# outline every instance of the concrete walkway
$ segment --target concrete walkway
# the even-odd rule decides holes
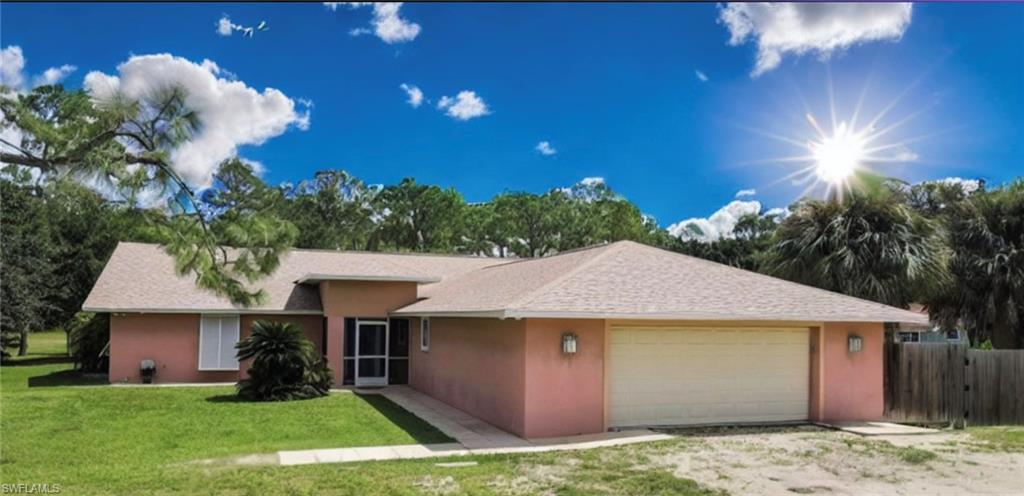
[[[935,429],[926,428],[887,422],[878,422],[864,421],[862,422],[843,422],[823,423],[824,426],[863,436],[882,436],[905,435],[923,435],[940,433]]]
[[[493,426],[461,410],[455,408],[406,386],[390,386],[379,389],[356,390],[360,394],[379,394],[430,424],[468,449],[479,449],[523,447],[532,445],[527,441]]]
[[[391,386],[379,389],[356,390],[360,394],[380,394],[429,423],[456,441],[452,443],[285,451],[277,452],[279,464],[290,465],[426,458],[511,453],[525,453],[589,449],[672,439],[673,436],[646,430],[636,430],[564,437],[526,440],[501,430],[466,413],[405,386]]]

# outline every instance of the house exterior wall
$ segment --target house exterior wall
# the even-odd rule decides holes
[[[328,316],[361,317],[386,317],[390,311],[412,303],[417,300],[417,283],[400,281],[325,281],[320,283],[321,302],[324,314]]]
[[[612,325],[644,325],[678,327],[722,326],[727,327],[809,327],[811,344],[806,355],[809,362],[809,419],[827,421],[881,419],[883,406],[882,361],[883,327],[881,323],[834,323],[812,324],[796,322],[706,321],[640,321],[584,319],[530,319],[520,320],[433,318],[431,325],[431,343],[429,352],[419,351],[419,319],[411,319],[410,385],[433,397],[470,413],[496,426],[527,438],[549,437],[602,432],[607,428],[606,373],[609,331]],[[572,357],[561,354],[561,334],[568,331],[578,334],[578,353]],[[864,338],[864,350],[852,354],[847,351],[847,336],[852,333]]]
[[[165,383],[235,382],[244,376],[249,363],[241,362],[238,371],[198,371],[198,346],[201,314],[112,314],[110,324],[110,362],[109,379],[111,383],[141,383],[139,371],[140,360],[153,359],[157,367],[154,382]],[[309,339],[320,349],[323,334],[322,317],[315,315],[241,315],[240,320],[240,339],[249,336],[254,321],[264,319],[292,322],[299,324]]]
[[[816,342],[819,350],[817,376],[812,378],[812,384],[817,386],[817,401],[812,407],[812,420],[829,421],[878,420],[883,418],[884,404],[883,365],[884,345],[884,328],[882,323],[826,323],[821,329]],[[859,335],[863,340],[863,350],[853,353],[849,352],[847,340],[849,335]]]
[[[416,301],[417,297],[417,283],[402,281],[325,281],[320,283],[319,289],[323,311],[327,321],[327,362],[334,374],[335,387],[340,387],[343,378],[344,322],[345,317],[375,317],[386,318],[391,311]]]
[[[590,319],[526,319],[525,386],[525,438],[537,438],[603,432],[605,428],[604,374],[605,356],[605,321]],[[573,355],[562,354],[562,333],[571,332],[577,335],[577,353]]]
[[[419,319],[410,319],[410,386],[443,402],[467,412],[497,427],[521,436],[527,435],[525,417],[526,381],[525,377],[526,321],[476,318],[435,318],[431,319],[430,343],[429,351],[421,351]]]
[[[818,326],[810,328],[809,370],[810,374],[809,383],[809,419],[814,420],[820,420],[822,417],[821,413],[822,397],[824,391],[821,382],[821,371],[823,367],[823,355],[820,351],[822,347],[822,326]]]

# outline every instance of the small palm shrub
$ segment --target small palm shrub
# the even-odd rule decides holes
[[[79,371],[90,373],[107,373],[109,369],[109,354],[107,348],[110,338],[110,319],[108,314],[78,313],[69,327],[70,347],[70,352]]]
[[[333,384],[333,376],[322,357],[317,353],[313,344],[303,333],[301,327],[293,323],[260,320],[255,322],[251,334],[236,345],[238,360],[254,359],[248,371],[248,378],[237,382],[238,396],[251,401],[284,401],[313,398],[326,395]]]

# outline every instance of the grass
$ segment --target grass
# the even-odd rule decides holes
[[[908,464],[917,465],[925,463],[936,459],[938,455],[931,451],[918,448],[896,446],[887,441],[881,440],[851,439],[843,439],[843,443],[848,448],[854,452],[869,453],[874,453],[886,456],[894,457]]]
[[[966,431],[976,443],[970,443],[977,448],[995,451],[1018,453],[1024,453],[1024,426],[987,426],[983,427],[968,427]]]
[[[0,436],[3,440],[0,461],[3,483],[23,482],[58,483],[72,492],[118,492],[160,481],[181,470],[174,466],[199,459],[272,452],[279,450],[447,442],[452,441],[431,426],[382,397],[341,394],[305,401],[278,403],[249,403],[236,400],[231,387],[150,388],[98,387],[69,387],[76,377],[65,363],[27,366],[3,366],[0,370]],[[166,487],[159,482],[153,489]]]
[[[910,464],[919,464],[936,459],[937,457],[936,453],[927,450],[910,447],[901,447],[899,448],[895,448],[895,454],[903,461]]]
[[[20,357],[16,355],[18,349],[6,349],[11,355],[9,365],[63,362],[69,361],[67,350],[67,334],[60,330],[34,332],[29,334],[27,355]]]
[[[573,452],[478,456],[461,458],[317,465],[293,467],[236,465],[228,462],[194,463],[206,459],[226,460],[233,457],[292,449],[450,442],[448,438],[428,424],[380,396],[336,394],[314,400],[280,403],[251,403],[236,401],[231,387],[156,388],[95,386],[99,379],[82,379],[66,363],[0,366],[0,483],[57,484],[68,494],[413,494],[449,491],[460,494],[647,494],[716,495],[691,480],[678,478],[662,466],[651,466],[645,454],[659,454],[670,447],[652,445]],[[478,465],[466,467],[438,467],[443,461],[475,461]]]
[[[181,474],[173,483],[176,489],[185,492],[246,494],[373,494],[472,494],[643,495],[717,496],[724,493],[703,488],[694,481],[676,477],[666,469],[634,467],[636,449],[630,446],[604,449],[571,452],[480,456],[468,458],[411,460],[349,464],[329,464],[289,467],[223,467]],[[473,460],[477,465],[457,467],[440,467],[437,463]]]

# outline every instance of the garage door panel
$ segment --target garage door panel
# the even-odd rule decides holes
[[[612,426],[661,425],[798,420],[806,419],[808,414],[809,334],[808,329],[751,329],[614,327],[611,333],[609,356],[609,421]]]

